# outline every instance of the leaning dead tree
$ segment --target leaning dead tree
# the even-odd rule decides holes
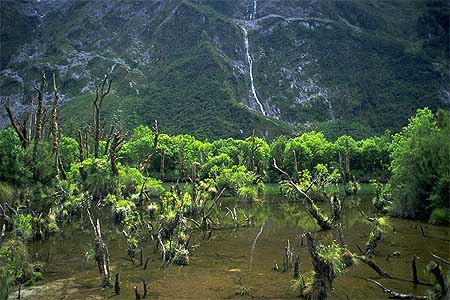
[[[101,123],[100,116],[104,98],[110,93],[111,88],[112,80],[108,80],[108,75],[105,75],[101,85],[96,87],[96,95],[93,103],[94,117],[94,157],[97,158],[99,157],[99,147],[101,135]]]
[[[18,136],[24,149],[25,149],[31,144],[32,138],[34,139],[35,148],[37,149],[37,144],[42,136],[43,124],[44,104],[45,90],[46,80],[45,73],[42,71],[40,87],[39,88],[35,87],[34,88],[38,93],[38,109],[37,113],[35,117],[35,127],[33,131],[34,105],[34,98],[32,98],[30,103],[28,115],[22,123],[18,119],[14,114],[12,110],[11,99],[8,97],[6,100],[5,107],[11,124]],[[34,132],[34,137],[31,136]]]
[[[412,294],[405,294],[394,291],[383,286],[383,285],[376,281],[372,279],[368,278],[367,280],[375,284],[380,287],[383,291],[389,295],[389,299],[413,299],[418,300],[427,299],[431,299],[427,296],[420,296]]]
[[[159,136],[158,123],[156,119],[154,122],[154,126],[152,127],[153,135],[153,141],[152,150],[150,154],[138,165],[138,170],[141,172],[143,172],[145,168],[153,159],[157,153],[158,138]]]
[[[10,122],[12,126],[16,132],[19,138],[23,148],[25,149],[29,146],[30,142],[30,131],[27,125],[30,122],[26,119],[23,124],[18,121],[13,112],[10,98],[8,97],[6,101],[5,106]],[[31,117],[29,114],[29,118]]]
[[[334,218],[330,218],[323,213],[322,211],[314,202],[309,196],[306,191],[302,190],[299,186],[289,174],[278,167],[275,158],[273,162],[275,168],[283,175],[288,179],[285,182],[297,192],[300,196],[304,198],[305,203],[307,211],[316,221],[322,230],[327,230],[332,228],[334,222]],[[334,206],[335,209],[341,206]]]
[[[113,287],[110,282],[111,278],[110,274],[109,261],[110,257],[107,245],[103,241],[101,232],[100,223],[98,219],[94,222],[91,216],[89,209],[87,209],[88,216],[91,224],[93,228],[95,236],[94,243],[95,260],[96,260],[99,271],[101,275],[102,281],[102,287],[107,288]]]

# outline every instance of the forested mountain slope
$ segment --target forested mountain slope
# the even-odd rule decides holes
[[[171,133],[191,133],[201,138],[234,137],[246,136],[255,128],[259,134],[272,136],[314,127],[329,133],[344,133],[353,128],[352,135],[381,133],[386,129],[398,130],[419,107],[450,108],[448,45],[449,41],[449,1],[395,1],[223,0],[86,1],[82,0],[1,0],[0,5],[0,70],[0,97],[11,96],[16,110],[24,110],[34,94],[33,89],[43,68],[49,78],[55,72],[63,95],[62,121],[66,130],[72,130],[91,120],[93,91],[106,73],[113,79],[112,93],[105,101],[105,118],[119,122],[130,128],[158,119],[164,131]],[[0,121],[5,126],[7,119],[2,109]]]

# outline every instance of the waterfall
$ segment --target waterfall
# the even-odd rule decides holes
[[[254,98],[260,109],[261,112],[265,117],[267,114],[265,110],[257,95],[254,83],[253,72],[253,62],[250,53],[248,36],[248,32],[244,26],[241,26],[241,27],[243,31],[244,42],[244,46],[246,54],[246,57],[249,68],[249,74],[251,85],[251,90]]]
[[[331,101],[328,99],[326,99],[325,102],[327,104],[328,108],[328,112],[330,116],[330,118],[333,122],[335,120],[335,116],[332,106]]]
[[[254,20],[255,16],[256,16],[257,6],[257,0],[254,0],[253,3],[253,12],[250,14],[249,19],[250,21]]]

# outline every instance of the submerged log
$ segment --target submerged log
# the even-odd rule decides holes
[[[358,259],[365,264],[372,268],[376,273],[385,278],[393,279],[392,278],[394,277],[388,273],[383,271],[376,263],[369,259],[363,256],[358,256],[354,255],[354,257]]]
[[[420,284],[420,282],[418,278],[417,271],[416,262],[417,256],[413,256],[412,265],[413,281],[414,284]]]
[[[142,299],[141,298],[141,296],[139,292],[138,291],[137,287],[136,286],[132,287],[134,288],[135,295],[135,299],[138,300]]]
[[[429,265],[428,267],[430,271],[435,277],[439,285],[441,290],[440,293],[443,296],[447,293],[448,289],[447,284],[446,286],[445,280],[442,274],[440,266],[436,262],[432,261]]]
[[[148,291],[148,282],[144,280],[143,281],[143,294],[142,298],[146,298]]]
[[[370,279],[368,278],[367,280],[375,284],[380,287],[383,291],[389,295],[389,299],[430,299],[429,297],[425,296],[419,296],[411,294],[402,294],[387,288],[382,285],[378,282],[372,279]]]
[[[119,273],[116,273],[115,276],[115,282],[114,286],[115,294],[118,295],[120,294],[120,289],[121,291],[119,277]]]
[[[150,258],[151,257],[147,257],[146,261],[145,259],[145,263],[143,269],[144,270],[146,270],[147,269]]]
[[[295,260],[294,267],[294,279],[298,279],[300,276],[300,257],[301,256],[297,255]]]

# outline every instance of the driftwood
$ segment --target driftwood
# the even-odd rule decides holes
[[[430,299],[429,297],[425,296],[419,296],[411,294],[402,294],[387,288],[382,285],[378,282],[372,279],[370,279],[368,278],[367,280],[375,284],[380,287],[383,291],[389,295],[389,299]]]

